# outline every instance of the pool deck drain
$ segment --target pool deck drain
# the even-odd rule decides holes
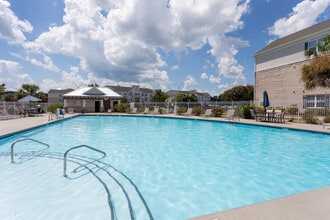
[[[251,205],[228,210],[216,213],[208,214],[199,217],[191,218],[191,220],[238,220],[242,219],[247,220],[297,220],[324,220],[329,219],[330,213],[330,186],[328,187],[289,196]],[[20,131],[47,124],[55,121],[48,121],[48,113],[40,116],[6,120],[0,120],[0,138]],[[324,127],[321,125],[314,125],[302,123],[285,123],[285,124],[257,122],[253,120],[240,119],[237,123],[259,125],[284,128],[317,132],[330,134],[330,127]],[[229,121],[223,118],[218,118],[210,117],[206,118],[200,117],[188,117],[194,119],[199,119],[221,121]],[[156,115],[162,117],[175,117],[182,118],[182,116],[166,115]],[[71,115],[67,114],[65,118],[75,116],[74,114]],[[137,114],[133,116],[139,116]]]

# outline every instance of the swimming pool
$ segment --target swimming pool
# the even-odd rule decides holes
[[[150,117],[108,116],[79,116],[5,138],[0,140],[0,189],[0,203],[0,219],[45,219],[67,218],[74,219],[111,219],[112,214],[121,219],[182,219],[263,201],[330,185],[330,135],[240,124],[183,119],[177,119]],[[100,157],[99,153],[83,148],[71,152],[68,164],[68,177],[63,177],[63,154],[68,148],[83,144],[94,147],[106,152],[107,156],[98,162],[86,165],[87,161]],[[28,141],[18,143],[15,147],[15,164],[10,163],[10,146],[14,141],[26,137],[32,138],[49,144],[49,148]],[[101,180],[100,182],[88,169],[92,170]]]

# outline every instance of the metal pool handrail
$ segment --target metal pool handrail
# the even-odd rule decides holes
[[[21,139],[14,142],[11,146],[11,163],[14,163],[14,146],[16,143],[28,140],[41,144],[47,146],[47,150],[50,146],[49,145],[40,141],[30,138],[23,138],[25,139]],[[33,150],[32,152],[34,152]]]
[[[106,155],[106,153],[102,151],[87,145],[77,145],[79,146],[72,147],[67,150],[64,154],[64,158],[63,162],[64,160],[63,172],[65,177],[67,176],[66,173],[67,161],[66,163],[67,159],[67,156],[68,152],[74,149],[85,147],[89,149],[93,150],[102,154],[103,154],[103,157],[99,158],[98,160],[99,160],[105,157]],[[96,161],[95,159],[94,161]]]

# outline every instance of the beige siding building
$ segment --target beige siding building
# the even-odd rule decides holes
[[[65,108],[71,109],[75,112],[106,112],[113,109],[115,105],[120,103],[122,96],[117,93],[106,87],[85,87],[65,94],[63,95]]]
[[[317,45],[328,35],[330,35],[330,20],[315,25],[277,40],[271,43],[259,51],[255,55],[255,92],[254,96],[255,104],[258,105],[262,104],[263,96],[263,92],[267,90],[269,97],[270,105],[274,107],[286,107],[292,105],[298,106],[300,111],[301,111],[307,108],[329,108],[330,88],[322,88],[318,87],[312,90],[306,90],[301,79],[301,67],[309,62],[311,58],[309,58],[305,55],[305,51],[310,50],[318,50]]]
[[[65,94],[73,91],[73,89],[52,89],[48,91],[48,104],[56,104],[60,103],[63,104],[64,102],[64,100],[63,95]]]

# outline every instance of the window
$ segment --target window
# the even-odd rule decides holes
[[[319,52],[318,49],[318,45],[325,41],[325,38],[321,38],[319,39],[310,41],[305,43],[305,51],[308,51],[312,53]]]
[[[303,107],[306,108],[328,108],[329,106],[329,95],[309,95],[307,96],[303,96]]]

